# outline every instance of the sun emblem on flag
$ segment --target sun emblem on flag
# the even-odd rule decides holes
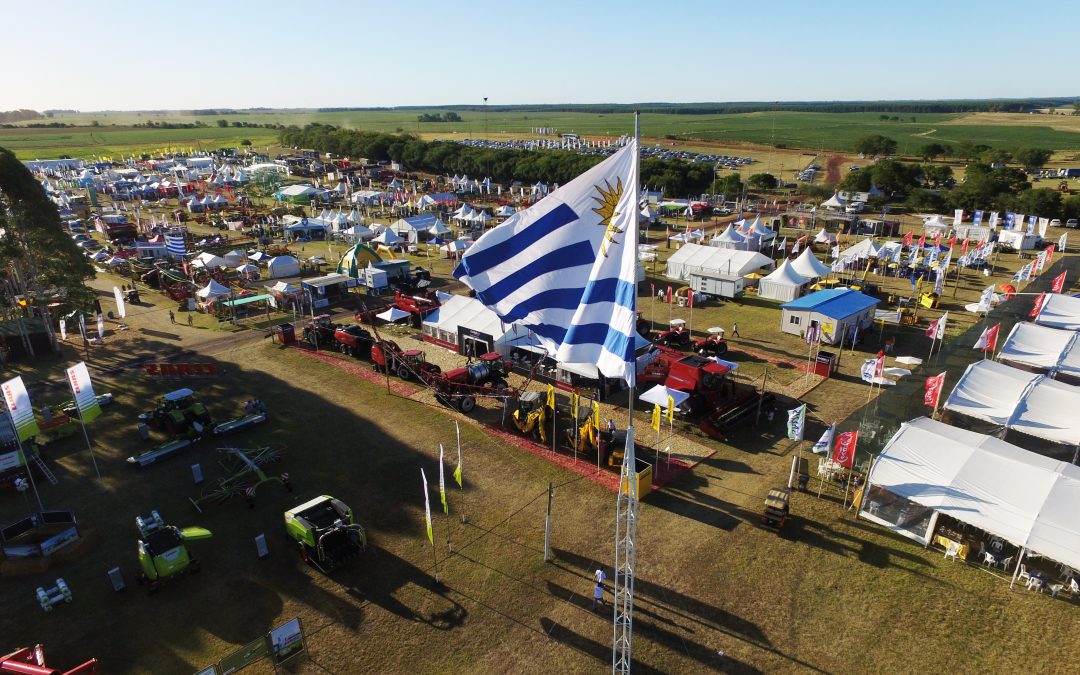
[[[601,246],[601,251],[606,258],[607,254],[607,242],[614,244],[620,243],[613,238],[617,234],[622,234],[623,230],[612,223],[612,219],[620,214],[615,210],[622,195],[623,189],[621,178],[617,178],[614,188],[605,178],[606,189],[600,185],[595,186],[598,196],[592,198],[598,203],[598,207],[591,209],[601,217],[600,225],[607,227]]]

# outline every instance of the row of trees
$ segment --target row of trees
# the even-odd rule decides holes
[[[1018,148],[1011,150],[996,148],[987,145],[964,142],[955,146],[936,142],[932,142],[922,146],[916,153],[926,161],[949,157],[967,160],[977,160],[991,165],[1014,163],[1018,164],[1029,170],[1041,168],[1052,157],[1052,151],[1040,148]],[[854,144],[854,150],[868,156],[890,156],[896,153],[898,146],[895,140],[879,134],[872,134],[859,137]]]
[[[503,184],[520,181],[526,184],[538,182],[564,183],[579,175],[604,158],[596,155],[583,155],[561,150],[524,151],[469,147],[458,143],[439,141],[424,141],[410,134],[393,134],[345,129],[318,123],[301,128],[293,126],[283,129],[279,134],[282,145],[310,148],[323,152],[375,161],[389,160],[401,163],[410,169],[435,174],[464,174],[474,176],[488,176]],[[641,179],[643,184],[666,188],[668,194],[695,195],[709,190],[714,177],[712,165],[653,159],[646,159],[641,162]]]
[[[461,122],[462,118],[455,112],[448,112],[444,114],[434,113],[426,113],[418,115],[418,122],[424,123]]]

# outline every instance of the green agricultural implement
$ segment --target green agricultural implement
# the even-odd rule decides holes
[[[136,524],[140,537],[138,544],[138,559],[141,570],[139,580],[146,585],[149,593],[155,593],[164,582],[184,575],[197,573],[201,567],[199,561],[190,555],[184,542],[208,538],[212,536],[209,530],[198,527],[179,528],[171,525],[166,525],[157,511],[152,511],[148,518],[136,517]]]
[[[361,554],[368,547],[364,529],[354,522],[351,509],[338,499],[324,495],[313,499],[285,512],[285,525],[288,536],[296,542],[303,560],[326,575],[338,567]]]
[[[204,507],[224,504],[246,498],[252,505],[256,490],[265,483],[272,482],[282,483],[291,493],[291,486],[286,472],[278,476],[269,476],[264,472],[263,467],[282,460],[283,450],[272,445],[252,449],[230,448],[218,448],[222,455],[220,463],[226,476],[203,490],[199,497],[189,499],[198,512],[203,513]]]
[[[155,409],[139,415],[139,420],[151,427],[160,428],[173,435],[178,435],[191,428],[201,433],[203,429],[211,424],[211,418],[205,406],[194,398],[194,393],[191,389],[183,388],[166,394]]]

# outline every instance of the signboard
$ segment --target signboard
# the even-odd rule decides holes
[[[85,362],[80,362],[66,370],[69,384],[71,388],[74,400],[78,408],[81,421],[87,423],[97,418],[102,413],[96,397]]]
[[[275,664],[280,664],[293,657],[302,653],[305,648],[300,618],[295,618],[290,621],[272,630],[269,635],[271,644],[272,657]]]
[[[252,664],[269,655],[268,642],[265,635],[221,659],[217,665],[220,675],[230,675]]]
[[[45,540],[40,543],[40,548],[43,556],[48,556],[64,546],[79,539],[79,533],[77,528],[73,526],[56,535]]]
[[[6,453],[0,454],[0,472],[11,470],[23,465],[24,462],[20,452],[21,451],[16,450]]]
[[[7,411],[10,415],[18,437],[21,442],[38,435],[40,431],[31,404],[28,393],[22,381],[21,376],[17,376],[0,385]]]
[[[216,664],[214,665],[210,665],[194,674],[195,675],[218,675],[219,672]]]

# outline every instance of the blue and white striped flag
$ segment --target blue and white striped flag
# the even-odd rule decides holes
[[[638,240],[638,190],[637,141],[631,141],[621,150],[524,211],[520,211],[479,238],[464,255],[454,275],[476,292],[476,297],[506,322],[524,324],[538,337],[550,356],[563,363],[594,363],[606,377],[624,379],[632,386],[635,378],[634,355],[636,313]]]
[[[187,254],[186,244],[183,236],[165,235],[166,245],[166,249],[169,254],[177,256],[182,256]]]

